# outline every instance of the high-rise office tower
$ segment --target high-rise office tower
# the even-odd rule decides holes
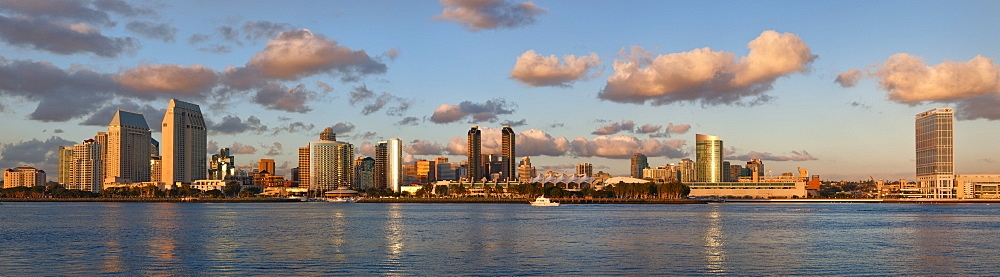
[[[512,181],[517,180],[517,169],[515,165],[516,149],[516,135],[510,126],[504,125],[502,131],[502,154],[501,152],[502,160],[502,178],[508,181]]]
[[[589,163],[580,163],[576,164],[576,169],[575,174],[577,175],[581,175],[592,176],[593,174],[593,165]]]
[[[642,170],[649,167],[648,164],[647,157],[643,154],[639,153],[635,153],[631,159],[631,177],[636,178],[643,178]]]
[[[258,172],[262,172],[266,171],[268,174],[273,175],[277,175],[275,171],[275,161],[272,159],[260,159],[259,163],[258,164]]]
[[[696,137],[696,182],[722,182],[723,178],[723,142],[716,136],[697,134]]]
[[[58,149],[59,158],[57,175],[58,173],[58,183],[64,186],[68,186],[70,184],[71,176],[71,163],[73,159],[73,147],[71,146],[67,147],[61,146]]]
[[[949,108],[936,108],[916,115],[915,124],[916,154],[916,173],[918,186],[924,196],[939,198],[954,198],[954,141],[954,111]]]
[[[478,181],[485,175],[482,170],[481,165],[482,165],[481,158],[481,130],[479,130],[478,126],[472,126],[468,132],[467,141],[467,155],[468,163],[467,174],[469,181],[474,182]]]
[[[99,192],[102,187],[102,176],[103,164],[101,160],[103,146],[93,139],[88,139],[79,144],[75,145],[73,149],[73,159],[71,163],[71,179],[67,188],[85,190],[95,192]]]
[[[205,121],[198,105],[174,99],[171,99],[162,123],[162,137],[161,141],[162,163],[162,182],[171,185],[177,182],[189,183],[207,177],[207,133]]]
[[[400,187],[403,181],[402,160],[402,141],[396,137],[387,141],[381,141],[376,144],[375,149],[376,153],[375,162],[375,185],[378,187],[391,189],[396,192],[400,191]]]
[[[152,139],[149,127],[143,115],[141,114],[118,110],[108,127],[107,138],[104,161],[105,165],[104,178],[109,178],[113,177],[126,179],[132,182],[150,182],[150,147]]]

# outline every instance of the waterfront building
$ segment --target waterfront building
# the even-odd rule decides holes
[[[381,188],[386,188],[398,192],[403,181],[402,162],[402,141],[396,137],[386,141],[379,141],[375,146],[376,157],[375,158],[375,186]]]
[[[678,167],[674,165],[667,165],[654,168],[647,168],[643,170],[643,179],[650,180],[656,182],[662,183],[678,181],[677,177],[678,173]]]
[[[680,181],[685,183],[690,182],[695,182],[697,178],[696,173],[697,169],[694,161],[689,159],[685,158],[678,163],[678,173]]]
[[[71,146],[66,147],[61,145],[58,149],[58,168],[57,173],[58,175],[57,180],[60,185],[66,186],[70,183],[71,177],[71,164],[73,157],[73,147]]]
[[[973,199],[996,199],[1000,198],[1000,175],[955,175],[955,183],[956,197],[958,198]]]
[[[523,157],[518,167],[518,181],[523,183],[527,182],[532,178],[536,177],[537,173],[535,167],[531,165],[530,157]]]
[[[26,166],[22,166],[6,169],[4,173],[3,188],[9,188],[22,186],[26,187],[41,186],[46,186],[46,173],[42,170]]]
[[[530,179],[527,183],[536,184],[546,187],[550,187],[554,186],[566,189],[573,189],[573,190],[585,188],[592,188],[596,181],[592,176],[581,174],[566,174],[550,173],[548,174],[542,174]]]
[[[631,159],[631,177],[633,178],[642,179],[642,170],[649,167],[648,163],[647,158],[644,154],[639,153],[635,153]]]
[[[225,180],[235,175],[236,168],[234,156],[232,156],[229,148],[221,148],[220,153],[212,155],[209,167],[209,174],[208,179],[215,180]]]
[[[698,197],[741,197],[764,198],[802,198],[808,196],[807,187],[807,181],[794,181],[792,182],[684,182],[690,189],[689,196]]]
[[[441,162],[439,157],[439,159],[437,162],[437,180],[444,180],[455,181],[459,180],[458,169],[460,165],[459,163],[453,163],[447,162],[447,158],[445,158],[445,162]]]
[[[575,174],[580,175],[592,176],[593,174],[593,165],[589,163],[577,163],[576,166]]]
[[[309,146],[298,148],[298,166],[297,173],[294,178],[297,182],[299,187],[303,187],[308,189],[309,185],[309,154],[310,156]]]
[[[918,186],[921,192],[925,197],[942,198],[955,198],[954,175],[954,144],[953,140],[954,112],[951,108],[936,108],[916,115],[915,124],[916,154],[916,173]]]
[[[513,181],[517,179],[517,174],[515,165],[516,149],[516,135],[510,126],[504,125],[502,131],[502,150],[501,154],[502,158],[502,169],[501,178],[505,181]]]
[[[723,141],[717,136],[698,134],[696,136],[696,180],[699,182],[723,182]]]
[[[101,159],[103,151],[102,150],[103,146],[94,139],[88,139],[79,144],[75,145],[73,149],[73,159],[70,166],[71,178],[70,182],[66,187],[69,189],[76,189],[97,192],[101,191],[103,180],[102,176],[103,164]]]
[[[467,135],[467,156],[468,160],[467,175],[469,181],[478,181],[485,175],[482,170],[481,165],[482,165],[481,156],[481,130],[479,130],[478,126],[472,126]]]
[[[187,183],[207,177],[207,131],[205,121],[198,105],[171,98],[162,123],[162,141],[161,145],[162,155],[162,182],[171,186],[177,182]]]
[[[341,186],[349,186],[355,178],[353,178],[354,166],[353,168],[354,147],[349,143],[337,141],[320,140],[309,143],[309,191],[323,192],[336,189]]]
[[[416,172],[416,176],[420,183],[424,183],[436,181],[438,180],[437,171],[437,165],[436,161],[419,160],[415,162]]]
[[[363,157],[359,156],[354,162],[355,170],[355,181],[352,185],[353,188],[364,190],[374,187],[375,163],[375,159],[371,157]]]
[[[149,161],[150,165],[150,176],[151,182],[164,184],[158,180],[162,180],[162,156],[151,156]]]
[[[102,144],[105,148],[104,167],[103,178],[122,178],[131,182],[150,182],[150,172],[149,159],[151,151],[150,146],[152,140],[150,129],[143,115],[141,114],[118,110],[109,125],[107,135],[107,144]]]

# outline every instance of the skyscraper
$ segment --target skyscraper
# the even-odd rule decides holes
[[[480,180],[485,175],[482,170],[481,165],[482,165],[481,158],[481,132],[477,126],[472,126],[468,132],[467,141],[467,151],[468,163],[467,174],[469,181],[475,182]]]
[[[589,163],[580,163],[576,164],[576,169],[575,174],[577,175],[581,175],[592,176],[593,174],[593,165]]]
[[[631,159],[631,177],[636,178],[643,178],[643,169],[648,168],[648,164],[647,157],[643,154],[639,153],[635,153]]]
[[[207,134],[206,125],[199,106],[194,104],[174,99],[171,99],[162,123],[162,137],[161,141],[162,163],[162,182],[171,186],[177,182],[189,183],[207,177]]]
[[[375,149],[376,153],[375,162],[375,185],[378,187],[391,189],[397,193],[400,189],[403,180],[402,163],[402,144],[399,138],[394,138],[387,141],[381,141],[377,143]]]
[[[88,139],[79,144],[75,145],[73,149],[73,159],[71,163],[71,178],[70,182],[66,187],[70,189],[77,189],[98,192],[102,189],[102,175],[103,164],[101,160],[102,152],[102,145],[98,143],[95,139]]]
[[[915,124],[916,154],[916,173],[918,186],[924,196],[939,198],[954,198],[954,155],[953,150],[954,144],[953,140],[954,112],[949,108],[936,108],[916,115]]]
[[[373,187],[374,183],[374,177],[375,159],[371,157],[363,157],[359,156],[354,162],[355,170],[355,180],[351,187],[358,189],[367,189]]]
[[[501,152],[502,160],[502,178],[511,181],[517,180],[517,169],[515,165],[516,149],[516,135],[510,126],[504,125],[502,131],[502,154]]]
[[[58,168],[57,175],[58,173],[58,183],[64,186],[69,186],[71,179],[71,163],[73,159],[73,147],[71,146],[68,147],[60,146],[58,151],[59,155]]]
[[[723,178],[723,142],[716,136],[696,134],[696,182],[722,182]]]
[[[298,183],[298,187],[309,188],[309,179],[310,157],[310,150],[309,146],[298,148],[298,163],[297,178],[295,178]]]
[[[107,138],[107,144],[103,145],[105,154],[103,161],[105,165],[103,174],[104,178],[114,177],[127,179],[132,182],[150,182],[150,148],[152,140],[149,126],[142,114],[118,110],[108,127]]]
[[[336,141],[320,140],[309,143],[309,191],[323,192],[336,189],[340,186],[350,186],[354,179],[353,176],[354,168],[353,164],[354,148],[350,143]]]

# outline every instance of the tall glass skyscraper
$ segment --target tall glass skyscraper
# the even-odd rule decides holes
[[[503,166],[502,167],[502,177],[508,181],[513,181],[517,180],[517,174],[515,164],[516,135],[510,126],[503,126],[502,133],[502,154],[501,152]]]
[[[696,182],[723,182],[723,141],[717,136],[698,134],[696,136]]]
[[[397,138],[393,138],[387,141],[381,141],[376,144],[375,149],[375,170],[374,174],[375,186],[381,188],[388,188],[399,193],[403,178],[402,165],[402,141]]]
[[[473,182],[478,181],[483,177],[481,157],[481,132],[477,126],[472,126],[468,132],[467,141],[467,153],[468,159],[467,174],[469,181]]]
[[[915,124],[916,156],[916,173],[918,186],[924,196],[938,198],[954,198],[954,155],[953,151],[954,145],[953,139],[954,111],[949,108],[936,108],[916,115]]]

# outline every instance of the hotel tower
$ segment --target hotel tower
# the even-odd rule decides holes
[[[916,174],[918,187],[924,196],[936,198],[954,198],[954,164],[953,141],[954,111],[949,108],[936,108],[916,115],[915,124],[916,156]]]
[[[171,99],[162,122],[162,137],[161,141],[162,159],[162,182],[171,186],[177,182],[189,183],[198,180],[207,178],[207,133],[205,121],[198,105],[177,100]]]

